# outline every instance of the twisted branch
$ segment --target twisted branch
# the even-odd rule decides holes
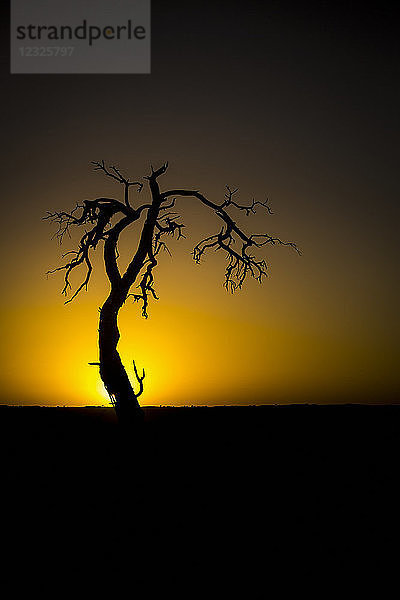
[[[136,398],[138,398],[143,392],[144,387],[143,385],[143,381],[145,377],[145,371],[143,368],[143,373],[142,377],[139,376],[136,365],[134,359],[133,361],[133,366],[135,375],[137,380],[139,384],[139,391],[137,394],[135,391]]]
[[[259,260],[247,250],[252,247],[260,248],[268,244],[277,244],[290,246],[299,254],[301,253],[294,242],[284,242],[267,234],[258,234],[248,235],[240,228],[225,209],[233,205],[237,209],[245,211],[247,216],[256,212],[255,207],[259,205],[267,209],[268,214],[273,214],[267,202],[252,201],[251,206],[240,205],[231,199],[238,189],[233,190],[226,186],[225,200],[219,205],[209,200],[197,190],[172,190],[162,193],[163,202],[171,196],[195,197],[214,211],[224,224],[220,232],[202,239],[194,248],[192,254],[194,260],[198,265],[206,251],[213,249],[216,251],[225,250],[227,262],[224,285],[227,290],[233,292],[241,288],[248,274],[260,283],[263,277],[267,276],[267,264],[265,260]],[[242,245],[240,250],[236,250],[231,246],[240,240]]]
[[[265,202],[255,201],[253,197],[252,201],[252,205],[240,205],[235,202],[232,199],[234,195],[238,190],[238,189],[231,190],[229,186],[226,186],[227,192],[225,195],[225,201],[221,204],[220,209],[231,205],[242,211],[246,211],[246,216],[249,216],[251,213],[254,214],[256,213],[255,206],[259,205],[267,209],[267,212],[272,215],[273,214],[268,204],[268,198]]]
[[[111,178],[124,185],[124,197],[125,205],[130,208],[129,197],[129,187],[133,185],[138,186],[138,192],[142,192],[141,191],[143,187],[143,183],[136,181],[131,181],[122,175],[119,169],[114,166],[110,166],[109,169],[105,166],[105,161],[103,160],[100,162],[96,161],[92,161],[92,164],[95,165],[94,170],[99,170],[103,172],[107,176]]]
[[[93,270],[90,258],[90,251],[95,249],[100,240],[113,240],[111,234],[114,233],[115,243],[111,242],[112,248],[106,263],[107,273],[112,280],[112,252],[116,261],[115,249],[118,230],[118,224],[110,228],[111,218],[121,212],[125,215],[126,207],[115,199],[100,198],[92,201],[85,200],[82,206],[78,204],[70,213],[62,212],[48,212],[44,219],[58,224],[56,235],[61,244],[66,233],[70,236],[70,226],[92,225],[91,229],[85,232],[79,241],[78,250],[69,251],[62,256],[75,255],[72,260],[57,268],[47,271],[46,275],[53,274],[59,271],[65,270],[64,286],[61,293],[66,296],[71,287],[70,280],[71,272],[82,264],[86,264],[86,274],[83,280],[66,304],[70,303],[83,289],[87,290],[88,284]],[[124,217],[121,221],[128,224],[137,217],[134,213]],[[74,214],[81,208],[81,213],[79,217]]]
[[[267,200],[263,202],[252,199],[251,204],[239,204],[234,198],[238,190],[227,186],[223,201],[219,204],[211,201],[197,190],[175,189],[161,192],[157,179],[167,171],[168,163],[155,170],[151,165],[151,175],[144,177],[149,183],[152,202],[134,209],[130,206],[127,194],[128,186],[137,185],[142,189],[142,183],[128,180],[116,166],[107,167],[104,160],[93,163],[96,169],[125,186],[125,203],[109,198],[100,198],[78,204],[70,213],[62,212],[48,213],[45,218],[59,225],[55,234],[60,244],[72,225],[80,226],[89,224],[91,228],[82,236],[77,250],[65,254],[74,256],[69,262],[47,273],[65,270],[63,295],[71,288],[69,277],[72,271],[82,264],[86,265],[86,276],[68,302],[72,301],[81,290],[87,287],[92,271],[89,252],[95,249],[100,240],[104,241],[104,257],[107,274],[113,288],[122,288],[127,297],[132,295],[135,302],[142,302],[142,315],[147,319],[149,295],[158,300],[154,285],[154,269],[158,264],[157,257],[162,250],[171,254],[163,238],[167,236],[185,238],[179,214],[172,211],[178,197],[193,197],[212,210],[223,223],[220,232],[204,238],[195,245],[191,255],[198,264],[207,252],[221,250],[225,253],[227,262],[225,272],[224,286],[230,293],[240,289],[249,275],[260,283],[267,274],[268,265],[265,259],[258,259],[252,250],[275,244],[292,247],[299,255],[299,250],[294,242],[283,241],[266,233],[247,234],[236,222],[228,212],[232,207],[248,215],[255,214],[258,206],[265,208],[268,214],[273,214]],[[147,218],[142,230],[138,249],[124,275],[120,274],[117,263],[118,252],[117,245],[120,233],[129,225],[138,219],[146,209]],[[129,293],[130,288],[140,275],[139,293]],[[123,217],[113,225],[111,220],[118,213]]]

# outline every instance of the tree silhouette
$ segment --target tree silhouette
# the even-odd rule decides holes
[[[110,292],[100,310],[99,327],[99,362],[89,364],[99,366],[100,375],[120,422],[135,422],[142,413],[137,399],[142,394],[145,371],[140,376],[133,360],[134,373],[140,390],[134,391],[117,349],[119,339],[118,312],[129,297],[141,304],[142,315],[147,319],[149,296],[158,299],[154,286],[154,271],[160,251],[167,248],[164,241],[166,235],[184,237],[182,231],[184,227],[178,214],[172,211],[178,198],[191,197],[208,207],[221,221],[221,230],[199,241],[193,249],[193,259],[198,264],[206,252],[212,249],[224,251],[227,260],[224,285],[229,292],[240,289],[249,275],[261,283],[267,272],[267,262],[263,259],[258,259],[252,252],[267,245],[279,244],[289,246],[299,252],[295,243],[282,241],[267,234],[246,234],[229,213],[233,210],[241,212],[248,216],[255,213],[257,205],[271,213],[268,201],[262,202],[253,200],[250,205],[241,205],[234,200],[236,189],[232,190],[227,185],[224,200],[219,204],[211,201],[197,190],[175,189],[161,192],[158,180],[167,170],[168,162],[156,170],[151,167],[151,174],[145,177],[150,192],[148,201],[136,207],[130,201],[130,187],[136,188],[138,193],[142,192],[143,182],[126,179],[116,166],[107,166],[104,161],[92,163],[95,169],[122,185],[124,192],[124,201],[103,197],[92,200],[85,200],[70,212],[48,212],[44,218],[59,225],[55,235],[61,243],[72,226],[85,228],[77,249],[62,255],[71,257],[65,264],[47,272],[65,271],[63,294],[67,295],[70,290],[72,295],[65,303],[71,302],[82,290],[87,288],[92,273],[91,252],[95,250],[99,243],[103,243],[104,267],[110,283]],[[124,273],[120,272],[118,261],[118,243],[121,232],[136,223],[138,227],[138,246]],[[86,270],[84,279],[73,293],[69,278],[71,271],[83,265]],[[135,282],[141,293],[131,293]]]

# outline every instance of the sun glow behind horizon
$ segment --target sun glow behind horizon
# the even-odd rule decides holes
[[[150,301],[148,319],[142,319],[139,305],[128,299],[119,314],[120,341],[118,349],[133,386],[137,389],[132,362],[133,358],[140,373],[145,368],[144,392],[140,398],[141,405],[244,404],[307,401],[347,398],[352,395],[381,393],[393,385],[393,372],[386,358],[374,354],[364,320],[356,301],[358,323],[350,306],[338,304],[333,296],[326,293],[324,304],[320,303],[319,296],[325,288],[330,289],[329,270],[319,273],[319,289],[311,289],[305,284],[315,266],[305,243],[299,245],[305,251],[301,257],[286,247],[267,248],[263,255],[268,259],[270,276],[260,285],[250,278],[239,293],[231,295],[223,288],[224,258],[212,252],[197,266],[189,255],[194,244],[212,224],[204,216],[204,212],[185,212],[188,239],[169,243],[173,255],[163,254],[155,271],[155,286],[160,299]],[[95,269],[87,292],[83,291],[73,302],[65,305],[59,291],[64,277],[60,272],[47,279],[42,275],[49,263],[48,254],[57,250],[56,243],[49,241],[33,256],[36,296],[28,301],[24,300],[24,279],[14,288],[13,302],[3,307],[3,334],[9,345],[3,349],[3,402],[60,405],[111,405],[100,379],[98,367],[87,364],[98,360],[97,336],[99,307],[107,296],[109,284],[105,276],[100,247],[93,262]],[[253,219],[243,219],[246,229],[277,229],[272,219],[270,224],[258,215]],[[123,269],[129,259],[129,249],[136,244],[131,232],[126,232],[120,260]],[[64,251],[74,246],[72,240],[59,250]],[[24,378],[20,371],[20,364],[24,364]],[[386,381],[381,377],[387,371]]]
[[[145,369],[144,392],[140,398],[141,405],[247,404],[306,401],[317,401],[321,396],[340,399],[343,394],[358,393],[364,380],[371,386],[373,370],[381,367],[365,351],[362,340],[357,335],[343,337],[333,331],[322,333],[305,319],[304,306],[296,320],[288,312],[286,303],[280,300],[282,282],[274,281],[275,289],[266,282],[263,287],[251,285],[247,296],[245,292],[232,296],[220,286],[215,290],[213,286],[220,275],[211,270],[205,283],[196,284],[193,275],[200,275],[190,268],[185,271],[185,286],[176,303],[174,283],[167,284],[170,276],[174,282],[182,266],[178,259],[178,264],[170,265],[161,285],[160,300],[151,304],[149,319],[142,319],[137,303],[127,302],[121,310],[119,320],[121,336],[119,346],[120,354],[133,386],[137,389],[132,362],[133,358],[140,373]],[[87,364],[98,360],[97,337],[98,308],[94,290],[65,307],[57,296],[58,304],[21,305],[8,311],[9,319],[5,326],[14,332],[9,353],[2,358],[8,378],[3,387],[9,394],[3,398],[6,403],[83,406],[90,405],[111,405],[100,378],[98,367]],[[209,302],[199,301],[199,287],[206,284],[209,291]],[[20,377],[19,366],[24,363],[24,379]],[[381,383],[378,377],[374,382],[378,390]],[[353,359],[359,355],[358,368]]]
[[[66,307],[60,294],[63,276],[59,272],[46,280],[45,272],[61,264],[60,254],[76,248],[76,237],[59,247],[51,237],[55,229],[40,219],[49,210],[72,210],[79,201],[103,197],[123,199],[122,187],[94,170],[90,161],[103,160],[118,167],[131,181],[141,180],[167,160],[170,167],[160,183],[162,189],[196,189],[215,202],[223,202],[225,185],[238,189],[239,203],[269,200],[274,215],[265,215],[259,206],[256,215],[234,214],[248,233],[267,233],[298,244],[302,257],[283,247],[266,248],[260,255],[269,261],[269,277],[260,287],[251,280],[233,297],[223,290],[224,262],[221,253],[210,253],[201,265],[194,265],[189,252],[199,240],[220,230],[219,220],[204,207],[186,199],[175,206],[184,223],[187,239],[169,243],[173,258],[163,253],[154,274],[159,302],[151,301],[148,321],[140,318],[140,307],[128,301],[120,313],[120,354],[134,385],[132,358],[146,374],[142,405],[318,401],[372,398],[378,401],[399,397],[398,349],[398,209],[399,185],[396,144],[398,63],[394,47],[398,40],[386,15],[339,11],[327,22],[325,10],[311,14],[268,6],[252,11],[226,11],[222,5],[209,21],[206,13],[185,19],[192,34],[185,36],[185,53],[179,36],[171,40],[170,29],[178,13],[168,7],[155,16],[154,69],[150,76],[38,76],[42,93],[38,94],[32,78],[3,72],[4,105],[2,199],[1,271],[2,291],[0,299],[1,339],[0,402],[79,405],[108,403],[99,387],[99,371],[88,363],[97,361],[98,310],[109,293],[99,245],[93,262],[94,270],[88,289]],[[135,226],[124,234],[120,260],[124,265],[138,245]],[[133,206],[149,199],[146,184],[140,195],[132,188]]]
[[[230,295],[223,287],[225,260],[221,253],[210,252],[198,266],[191,257],[192,248],[200,239],[219,230],[218,219],[198,203],[185,201],[176,205],[185,227],[186,240],[167,239],[172,255],[161,253],[154,274],[158,301],[150,300],[148,320],[141,318],[140,305],[129,298],[119,313],[120,340],[118,349],[133,386],[137,389],[132,362],[133,358],[140,372],[145,369],[144,391],[139,401],[143,405],[240,404],[343,401],[353,398],[385,398],[396,390],[397,370],[392,359],[396,352],[390,327],[386,328],[376,308],[375,297],[370,294],[370,274],[353,250],[351,238],[341,244],[339,256],[335,243],[326,243],[326,230],[315,229],[312,221],[297,221],[288,197],[297,195],[293,190],[280,196],[280,202],[272,200],[273,216],[259,208],[254,216],[236,215],[246,232],[267,232],[288,241],[295,240],[302,252],[302,257],[286,246],[266,246],[258,255],[268,261],[268,276],[261,286],[250,277],[239,292]],[[55,230],[43,221],[39,231],[24,230],[30,254],[16,247],[13,285],[5,288],[1,304],[3,339],[8,341],[2,348],[2,403],[65,405],[111,405],[101,385],[98,368],[87,363],[98,361],[98,310],[108,295],[109,283],[104,272],[101,244],[97,248],[92,260],[94,268],[88,288],[66,306],[60,292],[63,286],[63,272],[45,278],[48,269],[61,264],[60,254],[76,247],[79,234],[60,246],[50,237]],[[134,225],[121,236],[119,263],[123,272],[137,246],[138,229]],[[90,170],[77,197],[96,197],[93,188],[118,197],[119,188],[101,180],[93,182],[93,174]],[[224,188],[219,182],[201,189],[214,201],[223,197]],[[248,203],[251,181],[242,180],[240,200]],[[51,205],[52,192],[46,200],[37,188],[38,199],[45,208]],[[71,191],[58,201],[68,209]],[[364,249],[366,264],[376,259],[372,252]],[[71,282],[74,288],[80,283],[81,272]],[[339,289],[335,278],[340,261]],[[342,224],[329,221],[333,231]],[[167,175],[163,187],[172,187]],[[387,313],[398,309],[387,304]],[[255,198],[266,199],[261,190]]]

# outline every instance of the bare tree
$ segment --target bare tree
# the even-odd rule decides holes
[[[92,272],[91,254],[99,243],[103,244],[105,270],[110,282],[110,292],[100,310],[99,329],[99,362],[89,364],[99,366],[100,375],[120,422],[133,422],[142,414],[137,398],[142,394],[145,371],[140,375],[133,360],[133,368],[139,387],[138,391],[134,391],[117,349],[120,334],[118,328],[118,312],[129,297],[141,304],[142,315],[147,319],[149,296],[158,299],[154,286],[154,271],[160,251],[167,248],[164,241],[166,235],[184,237],[179,214],[172,211],[178,198],[191,198],[207,206],[221,220],[221,229],[198,242],[193,251],[193,258],[198,264],[208,250],[223,250],[227,260],[224,285],[229,292],[240,289],[249,275],[261,283],[267,272],[267,262],[254,256],[253,251],[268,245],[279,244],[289,246],[299,252],[295,243],[282,241],[265,233],[248,235],[236,222],[230,213],[235,210],[244,213],[248,216],[255,213],[257,205],[271,213],[268,202],[253,201],[248,205],[242,205],[235,201],[236,189],[226,188],[224,200],[219,203],[212,202],[197,190],[177,189],[161,191],[158,180],[167,170],[168,162],[156,170],[151,167],[151,174],[145,178],[150,192],[148,202],[135,206],[131,203],[130,188],[134,187],[140,193],[144,187],[142,182],[128,180],[116,166],[107,166],[104,161],[92,163],[96,169],[123,186],[124,202],[113,198],[99,198],[92,200],[85,200],[70,212],[48,212],[45,218],[59,225],[55,235],[61,243],[72,226],[82,227],[84,231],[77,250],[67,252],[62,258],[68,257],[67,262],[61,266],[48,272],[65,271],[63,294],[72,293],[66,303],[71,302],[82,290],[87,288]],[[138,247],[124,273],[120,272],[118,261],[118,245],[120,234],[134,223],[138,224]],[[85,266],[85,276],[76,290],[72,291],[70,280],[71,271],[81,266]],[[135,282],[140,293],[130,292]]]

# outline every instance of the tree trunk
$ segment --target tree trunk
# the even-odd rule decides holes
[[[100,311],[99,332],[100,374],[101,378],[108,393],[117,415],[120,424],[127,425],[137,424],[142,418],[143,414],[117,349],[117,345],[120,337],[117,320],[119,310],[123,303],[124,299],[111,292]]]

